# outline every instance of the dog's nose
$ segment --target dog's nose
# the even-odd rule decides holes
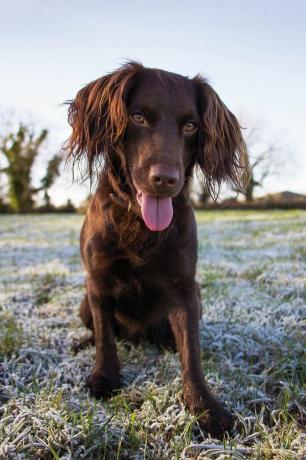
[[[173,167],[156,164],[156,165],[151,166],[149,176],[150,181],[153,186],[163,190],[172,190],[178,184],[179,180],[179,173],[177,169]]]

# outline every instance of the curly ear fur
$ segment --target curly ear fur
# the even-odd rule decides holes
[[[247,184],[249,177],[249,170],[247,150],[241,131],[239,124],[236,118],[228,109],[211,86],[201,76],[197,76],[193,79],[198,89],[200,110],[202,115],[200,133],[200,144],[197,156],[196,161],[207,179],[207,186],[210,193],[213,197],[217,195],[222,181],[227,181],[233,184],[236,190],[239,190]]]
[[[72,128],[72,132],[63,149],[66,155],[67,160],[72,162],[73,165],[77,164],[85,158],[87,161],[87,168],[89,177],[92,176],[94,165],[97,160],[104,160],[104,165],[109,162],[111,153],[122,139],[128,120],[126,109],[125,100],[128,92],[131,88],[136,75],[140,73],[144,68],[141,64],[134,62],[130,62],[118,70],[110,74],[96,80],[87,85],[78,92],[75,99],[66,103],[69,105],[68,114],[68,121]]]

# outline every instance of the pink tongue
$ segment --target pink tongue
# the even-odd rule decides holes
[[[161,231],[167,228],[170,224],[172,220],[173,214],[172,199],[168,197],[164,198],[160,198],[149,196],[143,193],[141,203],[141,210],[144,221],[147,227],[152,231]]]

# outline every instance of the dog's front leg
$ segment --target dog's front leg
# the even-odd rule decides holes
[[[182,297],[181,305],[171,310],[169,317],[170,323],[174,334],[181,363],[183,386],[183,395],[184,401],[192,414],[199,416],[199,423],[212,434],[219,437],[225,431],[230,429],[233,424],[233,417],[211,394],[206,384],[203,372],[201,368],[200,355],[199,330],[199,302],[198,293],[196,287],[191,293]]]
[[[109,306],[103,303],[103,299],[95,289],[94,284],[89,278],[86,283],[89,304],[92,315],[94,329],[96,353],[96,361],[95,366],[92,372],[88,377],[86,382],[91,394],[98,398],[107,396],[120,387],[120,368],[112,325],[112,312]]]

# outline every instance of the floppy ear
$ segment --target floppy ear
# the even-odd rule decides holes
[[[63,149],[66,154],[67,161],[71,160],[74,165],[85,159],[87,163],[88,174],[91,178],[96,160],[101,159],[105,162],[109,161],[110,155],[122,138],[128,121],[125,102],[127,94],[132,85],[135,76],[143,69],[142,65],[134,62],[130,62],[114,72],[90,83],[78,92],[75,99],[67,102],[69,106],[68,113],[68,121],[72,128],[72,134],[66,142]]]
[[[216,194],[222,181],[227,181],[231,183],[237,191],[241,189],[248,183],[249,172],[248,159],[246,146],[244,142],[239,124],[236,118],[228,109],[211,86],[200,76],[195,76],[194,81],[198,91],[201,116],[199,147],[197,154],[196,161],[206,177],[208,189],[212,195]]]

